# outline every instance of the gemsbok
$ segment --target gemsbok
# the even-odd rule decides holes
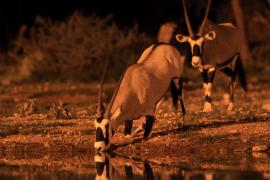
[[[191,25],[188,15],[185,0],[183,0],[183,6],[185,19],[189,34],[189,36],[186,36],[179,34],[175,36],[178,42],[182,43],[186,42],[190,44],[191,49],[192,59],[192,66],[199,69],[201,71],[204,83],[203,86],[205,94],[205,99],[203,111],[208,112],[212,111],[211,98],[212,84],[214,80],[215,73],[216,69],[222,72],[229,77],[230,81],[229,85],[230,91],[230,101],[227,110],[232,111],[234,107],[233,103],[234,99],[234,90],[236,75],[239,78],[240,84],[245,91],[247,91],[246,79],[244,70],[240,56],[240,50],[244,42],[241,38],[239,29],[230,23],[216,24],[212,23],[211,21],[207,20],[211,4],[211,0],[208,0],[206,11],[202,22],[199,28],[198,33],[194,34]]]
[[[121,78],[111,99],[105,113],[105,108],[102,107],[102,92],[104,80],[105,66],[104,69],[103,76],[99,92],[99,97],[97,109],[97,117],[95,121],[96,135],[96,141],[94,144],[94,148],[98,151],[103,151],[109,149],[110,145],[110,140],[120,124],[125,123],[129,123],[125,127],[125,134],[131,134],[132,121],[141,117],[146,116],[146,124],[144,128],[144,138],[146,138],[150,135],[155,118],[155,111],[158,103],[163,97],[169,88],[173,79],[181,78],[183,73],[183,67],[185,59],[176,48],[171,45],[160,43],[152,45],[145,50],[136,64],[129,66]],[[183,114],[185,111],[182,96],[179,96]]]

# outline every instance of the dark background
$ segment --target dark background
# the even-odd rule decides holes
[[[156,35],[158,29],[161,24],[167,21],[173,21],[183,23],[182,8],[182,0],[113,0],[53,0],[38,0],[34,1],[22,0],[9,0],[7,1],[0,1],[0,48],[7,47],[9,41],[16,37],[16,35],[20,27],[24,24],[28,26],[33,25],[36,16],[41,16],[50,18],[53,20],[61,20],[66,18],[71,15],[74,11],[79,11],[85,14],[90,14],[95,13],[99,16],[104,16],[109,14],[113,15],[113,20],[121,27],[134,25],[134,23],[138,23],[141,31],[144,31],[152,35]],[[230,0],[212,0],[212,3],[209,18],[215,21],[233,21],[230,4]],[[243,0],[241,1],[244,11],[245,9],[244,15],[248,17],[253,12],[257,10],[260,11],[265,8],[269,8],[269,3],[265,0]],[[189,0],[189,13],[191,17],[193,25],[198,23],[203,14],[206,1]],[[186,27],[180,27],[184,29]]]
[[[41,16],[50,18],[53,20],[62,20],[69,16],[76,10],[86,14],[90,14],[94,13],[101,17],[109,14],[113,15],[113,19],[117,22],[120,27],[127,26],[131,26],[135,23],[139,23],[140,30],[145,31],[151,35],[155,35],[161,23],[168,21],[184,21],[181,17],[182,11],[181,0],[125,0],[127,1],[119,0],[112,1],[110,0],[40,0],[35,1],[19,0],[11,0],[7,1],[0,1],[0,47],[6,47],[9,41],[15,37],[20,27],[24,24],[29,26],[33,25],[36,16]],[[192,0],[190,4],[190,9],[196,9],[199,13],[204,4],[202,3],[198,4],[198,0],[195,6]],[[224,0],[219,0],[218,4],[224,4]],[[194,16],[197,16],[196,12]]]

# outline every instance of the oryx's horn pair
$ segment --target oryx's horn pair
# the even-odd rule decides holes
[[[183,6],[185,19],[188,30],[190,36],[194,36],[195,35],[194,32],[193,32],[191,24],[189,18],[186,6],[186,4],[185,0],[181,1],[183,2]],[[201,36],[202,36],[203,30],[204,27],[207,20],[207,19],[210,9],[211,4],[211,0],[208,0],[208,2],[206,10],[205,15],[201,24],[199,28],[199,30],[197,34],[196,35]]]

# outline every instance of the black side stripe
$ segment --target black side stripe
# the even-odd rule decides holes
[[[228,65],[229,64],[234,60],[234,57],[238,54],[233,55],[231,58],[230,58],[222,63],[220,63],[218,64],[217,62],[216,66],[217,68],[221,68],[221,69]]]

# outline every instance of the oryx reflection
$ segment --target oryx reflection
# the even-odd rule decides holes
[[[131,159],[123,158],[118,156],[112,155],[105,153],[100,152],[95,155],[96,171],[96,180],[100,180],[119,179],[145,179],[150,180],[155,179],[153,171],[151,165],[146,161],[142,162],[137,162]]]
[[[138,180],[142,179],[147,180],[152,180],[156,179],[161,180],[172,180],[176,179],[183,180],[222,180],[229,179],[236,180],[252,179],[257,180],[264,179],[264,175],[259,172],[248,171],[226,170],[213,170],[209,169],[205,170],[201,169],[183,169],[176,165],[161,165],[144,160],[128,158],[113,154],[114,155],[103,153],[98,153],[95,155],[96,171],[96,180],[115,180],[113,179],[121,180],[126,179],[130,180],[134,179]]]

